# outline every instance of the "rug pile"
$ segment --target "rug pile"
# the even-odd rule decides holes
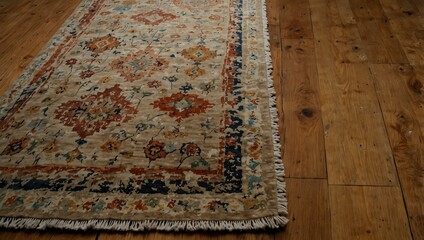
[[[281,160],[275,94],[271,77],[271,63],[266,26],[265,3],[261,0],[84,0],[37,57],[27,68],[0,100],[0,227],[41,229],[52,227],[65,229],[156,230],[236,230],[280,227],[287,223],[284,172]]]

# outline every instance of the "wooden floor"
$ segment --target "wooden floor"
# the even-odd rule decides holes
[[[275,85],[278,91],[281,126],[281,133],[284,144],[284,161],[286,169],[290,222],[285,230],[242,233],[120,233],[93,231],[87,233],[55,231],[13,231],[1,229],[0,239],[44,239],[99,239],[103,240],[156,239],[383,239],[424,239],[424,0],[268,0],[269,18]],[[0,0],[0,94],[7,88],[50,38],[81,0]]]

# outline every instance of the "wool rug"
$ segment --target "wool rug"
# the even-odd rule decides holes
[[[51,227],[64,229],[157,230],[237,230],[281,227],[287,223],[284,171],[281,159],[275,93],[271,76],[271,62],[268,38],[265,4],[263,0],[83,0],[66,22],[0,100],[0,227],[42,229]]]

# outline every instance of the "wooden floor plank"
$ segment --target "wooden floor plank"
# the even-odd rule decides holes
[[[226,233],[221,233],[215,234],[217,240],[272,240],[277,239],[273,236],[275,231],[269,229],[268,233],[267,233],[263,231],[256,233],[257,232],[243,233],[234,232]],[[193,240],[202,239],[201,237],[196,239],[191,239]],[[186,240],[184,239],[186,238],[182,239],[180,240]]]
[[[266,0],[267,14],[268,25],[278,26],[278,28],[280,28],[280,16],[281,8],[280,10],[281,4],[282,3],[278,0]],[[273,33],[277,33],[278,30],[278,34],[279,36],[280,29],[276,30],[278,29],[276,29],[272,31],[269,28],[270,32],[270,37],[274,36],[273,35]]]
[[[332,234],[333,240],[345,240],[347,235],[351,239],[374,239],[397,240],[412,239],[410,233],[406,213],[403,207],[402,193],[398,187],[371,187],[349,186],[330,186],[331,219],[334,224],[332,226]]]
[[[421,133],[424,133],[424,110],[422,110],[424,106],[424,65],[415,66],[411,66],[407,64],[402,64],[400,65],[385,65],[388,69],[388,80],[396,81],[399,87],[405,89],[401,92],[408,94],[402,97],[403,101],[408,100],[410,105],[414,110],[417,122],[420,127]]]
[[[367,61],[367,56],[364,49],[358,29],[354,20],[348,23],[349,19],[341,18],[340,9],[344,9],[344,12],[349,12],[347,4],[343,5],[336,0],[310,0],[311,6],[311,16],[315,41],[322,44],[326,44],[330,45],[323,50],[327,56],[333,58],[333,61],[337,63],[363,63]],[[317,43],[315,47],[318,47]]]
[[[329,240],[331,239],[330,204],[329,206],[327,181],[324,179],[295,179],[289,178],[287,181],[288,198],[289,204],[289,222],[285,231],[282,231],[276,234],[275,239],[296,240],[322,239]]]
[[[326,167],[324,143],[319,94],[319,85],[316,67],[314,49],[314,41],[307,39],[283,39],[284,44],[282,48],[283,101],[285,134],[292,137],[285,139],[285,149],[290,149],[284,153],[286,175],[290,177],[319,178],[326,178]]]
[[[213,240],[217,240],[217,233],[212,232],[208,234],[197,232],[193,233],[189,232],[185,233],[163,232],[154,231],[152,232],[131,232],[127,233],[117,232],[119,233],[113,232],[101,232],[99,235],[98,240],[147,240],[151,239],[158,240],[164,240],[168,239],[179,240],[193,240],[198,239]]]
[[[350,25],[354,25],[356,24],[356,20],[353,12],[350,5],[350,1],[348,0],[338,0],[336,3],[340,19],[340,23],[345,26]]]
[[[415,5],[412,0],[379,0],[379,1],[386,16],[390,19],[395,17],[412,15],[416,15],[420,14],[419,10]]]
[[[397,177],[392,155],[383,120],[370,73],[367,66],[363,64],[347,64],[335,65],[334,72],[319,63],[318,68],[322,95],[326,96],[322,101],[323,120],[325,128],[325,134],[328,177],[330,184],[379,185],[397,185]]]
[[[361,39],[365,47],[365,51],[367,55],[368,62],[373,63],[409,63],[408,59],[405,54],[400,43],[390,27],[390,25],[387,19],[382,19],[376,18],[371,20],[362,18],[357,18],[357,24],[361,37]],[[374,34],[369,34],[372,32]]]
[[[369,63],[408,63],[408,60],[397,38],[393,32],[387,19],[386,14],[383,9],[378,0],[367,1],[361,0],[350,0],[351,5],[349,6],[353,13],[360,35],[362,44],[363,44],[367,57]]]
[[[50,239],[51,240],[96,240],[97,234],[97,232],[93,231],[94,230],[86,231],[82,231],[78,232],[72,231],[59,231],[55,230],[53,233],[53,234]]]
[[[14,240],[19,230],[12,230],[0,229],[0,239]]]
[[[16,3],[16,1],[10,0],[4,0],[0,2],[0,14],[5,14],[5,11],[7,8],[15,3]]]
[[[331,50],[337,48],[328,33],[328,29],[331,29],[331,25],[340,21],[337,14],[337,6],[333,0],[324,2],[320,0],[311,0],[312,20],[314,28],[316,57],[320,88],[322,118],[324,126],[328,176],[329,184],[379,185],[397,185],[396,172],[381,112],[371,76],[367,64],[352,64],[340,63],[339,56]],[[340,26],[341,33],[346,31],[344,26]]]
[[[36,3],[28,0],[22,2],[16,6],[10,9],[8,13],[0,17],[0,24],[2,27],[2,31],[0,31],[0,43],[2,46],[0,49],[0,59],[2,64],[0,64],[0,94],[2,94],[18,76],[25,67],[38,53],[46,43],[53,35],[76,7],[80,0],[65,1],[41,0]],[[22,6],[23,10],[18,8]]]
[[[370,19],[370,20],[376,18],[384,18],[385,16],[384,12],[380,4],[379,0],[350,0],[350,5],[353,12],[356,17]]]
[[[420,12],[423,16],[424,14],[424,1],[420,0],[410,0]]]
[[[310,10],[308,0],[282,0],[282,10],[280,15],[281,33],[283,38],[294,39],[300,39],[304,38],[308,39],[312,39],[313,35],[311,22],[310,15]]]
[[[412,229],[413,235],[415,239],[424,239],[424,140],[424,136],[420,127],[422,119],[418,120],[417,113],[422,114],[422,107],[413,104],[407,85],[402,78],[402,71],[405,71],[406,66],[377,64],[372,66],[372,70],[374,77],[376,86],[383,112],[386,124],[397,166],[398,173],[404,196]]]
[[[28,240],[50,240],[54,233],[50,231],[39,231],[23,230],[19,231],[17,230],[13,230],[11,231],[5,231],[5,235],[4,233],[0,233],[0,239],[11,240],[23,240],[21,239]],[[0,232],[2,232],[1,230],[0,228]]]
[[[399,17],[393,18],[389,20],[390,24],[396,35],[408,59],[410,64],[415,65],[424,65],[424,13],[423,16],[413,16]]]

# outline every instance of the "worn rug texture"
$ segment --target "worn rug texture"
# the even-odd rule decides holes
[[[282,227],[287,223],[284,172],[281,160],[275,93],[271,77],[271,62],[268,39],[265,3],[261,0],[84,0],[35,59],[0,100],[0,227],[42,229],[51,227],[64,229],[157,230],[235,230]]]

